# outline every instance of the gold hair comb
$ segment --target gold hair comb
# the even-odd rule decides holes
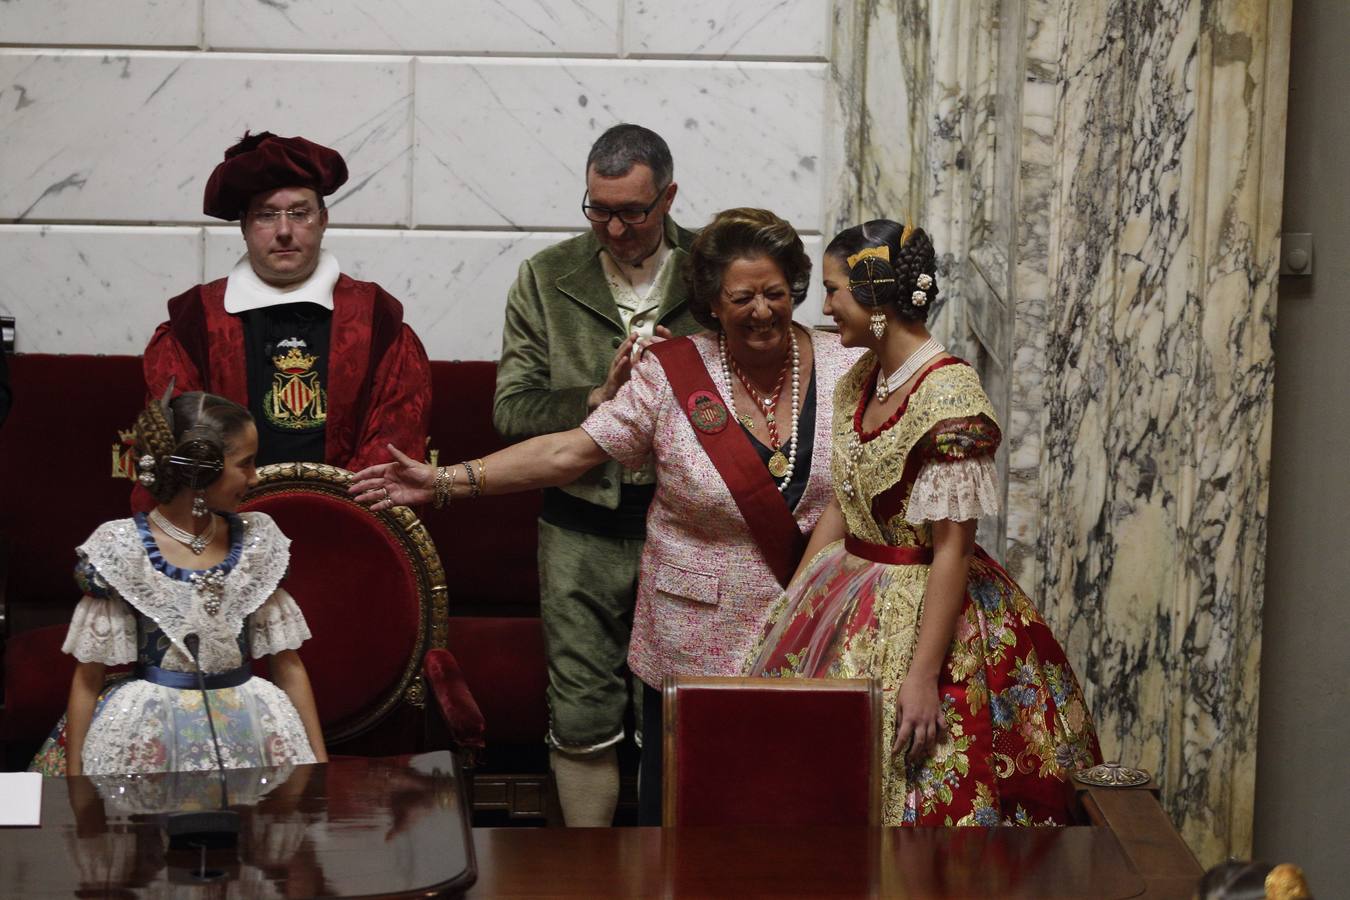
[[[866,258],[873,257],[881,259],[886,262],[890,263],[890,251],[888,246],[884,245],[878,247],[866,248],[848,257],[846,261],[849,268],[853,268],[857,263]]]

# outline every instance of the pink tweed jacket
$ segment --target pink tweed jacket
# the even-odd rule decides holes
[[[628,660],[631,670],[645,683],[659,690],[664,675],[736,675],[763,628],[771,603],[782,590],[759,551],[728,489],[703,449],[683,407],[682,398],[675,398],[660,362],[649,354],[639,361],[630,380],[614,399],[596,409],[581,426],[603,450],[626,467],[636,468],[651,456],[657,472],[657,492],[649,511]],[[802,422],[799,428],[814,427],[814,445],[807,487],[793,514],[800,529],[809,534],[832,496],[830,469],[832,408],[835,385],[857,359],[858,352],[843,348],[835,335],[812,330],[816,407],[815,423]],[[692,338],[715,385],[725,394],[716,335],[700,334]]]

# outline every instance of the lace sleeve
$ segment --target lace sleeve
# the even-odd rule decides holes
[[[277,588],[257,610],[252,613],[249,620],[251,651],[255,658],[271,655],[285,650],[297,648],[312,636],[303,614],[293,597],[284,588]]]
[[[999,498],[993,457],[987,456],[955,461],[927,462],[920,471],[912,488],[906,512],[906,520],[912,524],[941,520],[964,521],[998,513]]]
[[[117,665],[135,662],[137,658],[137,638],[136,617],[130,606],[114,593],[103,597],[84,596],[77,605],[62,650],[82,662]]]

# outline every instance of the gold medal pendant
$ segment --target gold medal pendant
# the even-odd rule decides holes
[[[768,469],[771,475],[775,478],[781,478],[788,472],[788,461],[781,451],[775,451],[768,461]]]

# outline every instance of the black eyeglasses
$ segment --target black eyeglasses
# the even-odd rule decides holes
[[[608,207],[588,204],[588,191],[583,194],[582,212],[587,219],[598,224],[604,224],[616,217],[625,225],[639,225],[646,221],[650,213],[662,200],[669,184],[658,190],[656,197],[645,208],[637,209],[632,208],[614,209]]]

